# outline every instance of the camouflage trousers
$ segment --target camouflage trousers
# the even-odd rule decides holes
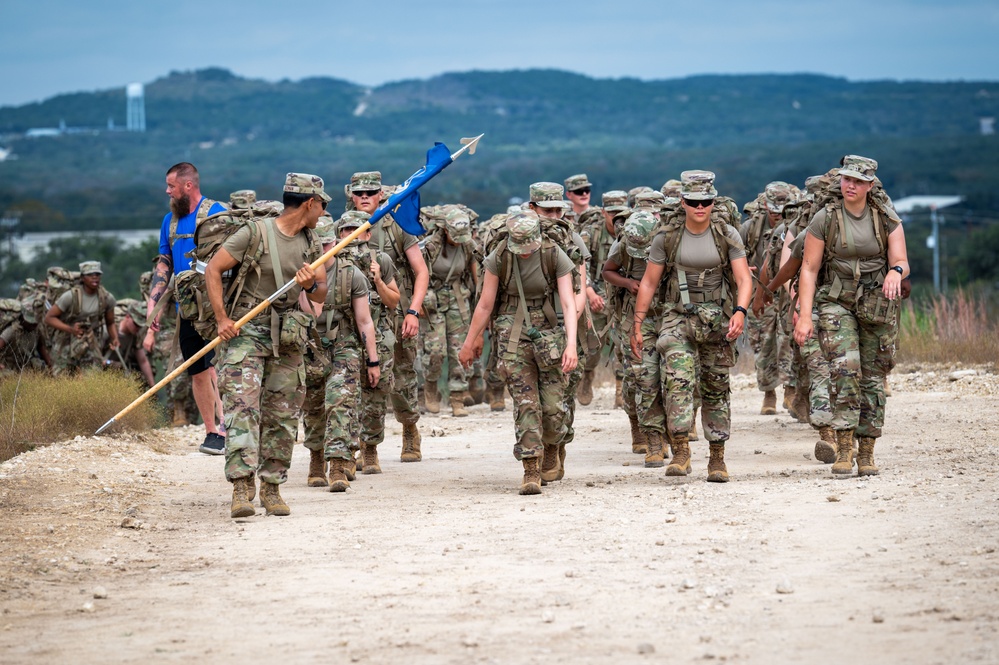
[[[814,335],[798,348],[801,361],[802,372],[798,376],[807,380],[799,380],[798,387],[802,389],[807,386],[809,397],[809,422],[814,428],[831,426],[832,420],[832,413],[829,394],[830,375],[829,364],[826,359],[817,335]],[[813,309],[812,318],[814,330],[818,330],[819,320],[818,312]]]
[[[97,339],[95,331],[89,330],[83,336],[78,338],[63,334],[58,336],[51,352],[53,364],[53,375],[58,376],[72,374],[88,368],[103,368],[105,364],[104,358],[100,350],[101,344]]]
[[[776,303],[771,303],[764,308],[760,317],[750,316],[747,325],[750,344],[754,351],[757,385],[760,391],[773,391],[783,382],[787,386],[789,368],[790,348],[786,347],[785,355],[788,360],[788,368],[781,367],[781,353],[786,344],[786,336],[783,334],[779,319],[779,309]]]
[[[395,372],[394,360],[395,336],[390,327],[390,319],[383,313],[376,327],[376,346],[380,364],[381,375],[377,387],[370,387],[366,371],[360,373],[361,396],[359,420],[361,443],[378,446],[384,439],[385,421],[388,401],[393,392]]]
[[[344,334],[328,349],[319,349],[311,345],[305,353],[306,381],[306,394],[302,409],[304,425],[304,446],[310,450],[323,450],[324,459],[338,458],[348,460],[354,451],[359,450],[360,423],[359,412],[361,397],[360,377],[361,367],[361,350],[357,338],[350,334]]]
[[[578,359],[577,367],[565,376],[564,406],[565,410],[564,433],[558,441],[558,446],[565,446],[574,440],[574,426],[575,411],[577,406],[576,397],[577,389],[582,380],[583,374],[583,366],[587,359],[598,353],[595,351],[589,356],[586,351],[579,349],[577,353]],[[579,341],[576,346],[579,347]],[[562,350],[564,351],[564,344]]]
[[[617,335],[614,325],[607,329],[607,324],[609,320],[609,314],[606,309],[599,313],[591,312],[592,329],[586,329],[585,345],[579,345],[581,350],[585,350],[587,355],[585,361],[580,357],[580,366],[587,371],[594,371],[597,367],[606,350],[609,355],[609,362],[614,364],[614,370],[616,379],[622,379],[624,375],[624,370],[618,361],[618,357],[615,352]],[[585,319],[581,318],[579,325],[583,327]]]
[[[885,408],[884,379],[894,366],[895,339],[897,333],[894,321],[886,323],[866,323],[859,321],[854,312],[837,302],[818,300],[818,337],[829,366],[830,377],[829,392],[832,413],[831,426],[838,431],[853,429],[858,437],[881,437]]]
[[[428,327],[424,341],[424,363],[425,381],[437,383],[441,375],[445,358],[448,366],[448,390],[453,394],[467,391],[469,387],[465,370],[457,358],[469,328],[468,314],[471,307],[466,296],[449,288],[436,290],[437,302],[437,309],[427,316]],[[463,307],[466,313],[464,317],[461,311]]]
[[[485,380],[487,388],[491,390],[500,390],[505,387],[505,383],[497,368],[498,360],[498,350],[496,349],[495,336],[491,331],[486,331],[486,345],[488,348],[488,355],[485,364]]]
[[[640,360],[635,359],[632,366],[636,388],[635,403],[636,412],[641,428],[665,434],[665,413],[663,408],[661,374],[661,359],[657,348],[659,320],[650,313],[642,322],[641,329],[643,337],[642,356]]]
[[[693,422],[695,386],[700,388],[702,426],[708,442],[728,441],[730,434],[730,368],[735,365],[737,353],[734,343],[726,339],[728,320],[719,305],[710,303],[695,303],[693,312],[687,315],[672,311],[666,313],[663,317],[656,346],[661,358],[663,407],[666,417],[667,434],[671,436],[687,435]]]
[[[230,482],[257,473],[262,481],[274,484],[286,482],[298,429],[299,415],[305,395],[305,369],[301,351],[283,349],[279,357],[273,357],[270,327],[250,322],[241,329],[238,336],[225,344],[218,362],[219,387],[224,407],[226,424],[225,476]]]
[[[419,379],[416,369],[417,359],[421,343],[420,334],[412,338],[403,339],[401,333],[401,325],[402,317],[399,316],[394,351],[394,383],[391,395],[394,417],[400,424],[415,424],[420,418],[418,402]]]
[[[513,400],[516,441],[513,451],[516,460],[543,457],[543,445],[560,443],[565,436],[567,380],[561,369],[561,355],[565,347],[565,333],[563,328],[554,329],[548,324],[542,311],[538,309],[529,312],[530,321],[524,323],[525,328],[535,327],[539,332],[539,340],[520,339],[511,353],[508,344],[514,317],[510,314],[499,315],[494,322],[498,356],[497,369],[505,381]]]
[[[622,383],[622,394],[624,405],[624,409],[630,418],[637,418],[638,410],[637,406],[638,394],[638,378],[641,372],[641,362],[633,357],[630,348],[630,334],[634,321],[634,316],[631,308],[619,317],[615,330],[615,356],[623,372]]]

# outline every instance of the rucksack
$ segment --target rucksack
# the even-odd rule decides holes
[[[62,294],[75,286],[82,284],[80,272],[76,271],[71,271],[58,266],[56,267],[50,267],[47,272],[47,277],[45,290],[46,308],[50,308]]]
[[[497,253],[497,273],[499,284],[492,317],[498,316],[504,297],[517,297],[518,306],[514,316],[514,322],[506,351],[514,353],[519,342],[521,326],[524,322],[524,310],[527,306],[526,302],[521,306],[516,278],[513,273],[514,254],[507,247],[507,237],[503,237],[494,249]],[[545,293],[541,298],[543,310],[548,323],[554,328],[558,323],[560,304],[556,309],[557,281],[557,255],[558,245],[548,237],[543,236],[542,245],[537,251],[541,252],[541,269],[546,282]]]
[[[19,321],[23,307],[20,299],[10,298],[2,298],[0,301],[0,332],[4,331],[11,325]]]
[[[246,252],[238,268],[223,282],[223,299],[228,315],[232,313],[250,271],[260,274],[260,261],[266,246],[267,224],[273,223],[275,208],[270,201],[254,205],[249,209],[230,210],[207,217],[196,229],[194,236],[195,247],[187,256],[192,259],[192,269],[178,273],[173,284],[181,318],[190,321],[195,330],[207,341],[217,336],[217,322],[208,297],[204,271],[206,265],[229,237],[242,228],[249,227],[251,236]]]
[[[328,294],[323,307],[323,311],[318,318],[317,323],[312,329],[323,347],[328,343],[334,343],[341,333],[341,325],[350,324],[350,330],[357,336],[357,329],[353,314],[351,293],[352,289],[353,271],[358,268],[345,256],[335,256],[333,270],[327,271]]]
[[[197,232],[197,228],[209,217],[208,212],[217,202],[204,196],[196,212],[195,223],[195,234],[177,234],[177,227],[179,223],[179,219],[175,214],[171,214],[171,217],[168,236],[169,240],[169,246],[172,248],[177,239],[195,238]],[[225,204],[219,203],[222,207],[226,208]]]

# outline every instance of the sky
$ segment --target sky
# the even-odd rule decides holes
[[[0,106],[22,105],[65,93],[123,87],[131,82],[149,83],[172,72],[222,66],[243,77],[271,80],[329,76],[368,86],[459,71],[556,68],[600,78],[670,79],[698,74],[776,73],[819,73],[859,80],[998,80],[999,72],[999,3],[994,0],[841,0],[837,2],[696,0],[679,3],[662,0],[577,0],[568,3],[539,0],[384,0],[364,3],[320,2],[293,3],[262,0],[171,0],[161,3],[114,0],[2,0],[0,7]]]

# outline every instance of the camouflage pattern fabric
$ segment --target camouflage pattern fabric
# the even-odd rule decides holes
[[[530,321],[523,324],[545,336],[540,340],[520,339],[513,354],[506,351],[514,318],[513,314],[500,315],[495,321],[499,353],[497,368],[504,380],[513,399],[516,440],[513,452],[517,460],[543,457],[543,444],[558,444],[565,434],[566,410],[566,378],[561,369],[561,356],[565,346],[564,330],[552,330],[542,310],[538,308],[529,310]]]
[[[426,381],[436,383],[441,376],[445,356],[448,362],[448,387],[451,394],[467,391],[469,387],[465,369],[458,360],[458,353],[468,332],[470,321],[463,318],[459,304],[459,299],[464,302],[464,310],[470,313],[474,307],[470,302],[470,291],[463,285],[459,285],[457,289],[450,287],[442,287],[435,290],[437,306],[426,318],[427,329],[424,341],[424,368]]]
[[[381,364],[381,375],[377,387],[371,388],[367,378],[367,372],[361,372],[360,377],[362,390],[359,416],[361,443],[372,445],[377,445],[384,441],[385,419],[388,401],[394,390],[395,364],[395,338],[392,329],[392,317],[383,310],[376,326],[376,346],[379,360]]]
[[[339,335],[335,343],[328,348],[321,349],[311,343],[305,355],[306,377],[306,394],[302,409],[305,438],[304,446],[310,450],[322,450],[324,459],[350,459],[354,451],[359,450],[360,423],[359,410],[361,399],[360,375],[361,371],[361,352],[360,343],[356,336],[348,333]]]
[[[896,326],[894,322],[870,324],[859,321],[855,313],[838,302],[828,301],[821,288],[817,295],[818,323],[817,329],[820,343],[828,362],[830,375],[829,394],[832,414],[831,425],[837,431],[853,429],[857,437],[881,437],[885,408],[884,379],[894,366]]]
[[[488,346],[488,355],[485,367],[485,374],[486,386],[491,390],[500,390],[505,386],[505,382],[503,378],[499,373],[497,368],[498,356],[498,349],[496,349],[494,343],[495,337],[490,330],[486,332],[486,346]]]
[[[737,353],[735,344],[725,339],[728,321],[719,304],[707,302],[694,304],[694,311],[688,315],[673,311],[667,312],[663,318],[656,347],[661,357],[662,392],[667,424],[667,433],[671,436],[686,435],[690,430],[693,420],[695,386],[700,388],[703,430],[708,442],[722,442],[728,440],[730,433],[730,368],[735,365]]]
[[[220,391],[226,416],[225,476],[230,481],[257,474],[262,481],[274,484],[286,482],[297,432],[299,415],[305,396],[305,368],[302,355],[282,348],[279,357],[273,357],[270,327],[251,322],[241,328],[239,335],[225,344],[218,362]]]
[[[814,335],[800,347],[800,355],[807,377],[807,383],[803,382],[797,383],[799,388],[807,387],[809,391],[809,422],[814,427],[832,426],[832,413],[829,394],[830,380],[829,364],[825,357],[817,335]],[[817,311],[813,310],[812,316],[814,329],[818,331],[819,319]]]
[[[582,380],[584,367],[591,356],[599,356],[596,352],[588,355],[585,350],[577,350],[578,366],[565,376],[565,388],[563,400],[565,413],[564,432],[563,436],[559,439],[558,444],[561,448],[574,440],[574,417],[577,404],[576,399],[576,394],[578,387]]]
[[[635,403],[638,420],[642,429],[654,431],[662,434],[666,434],[666,422],[662,399],[661,358],[657,347],[659,323],[656,317],[649,315],[643,321],[641,327],[643,337],[642,360],[633,364],[636,389]]]
[[[420,413],[418,406],[418,391],[420,382],[416,369],[417,359],[421,343],[420,336],[403,339],[401,333],[401,324],[402,316],[398,316],[399,325],[394,352],[394,387],[391,397],[395,419],[402,424],[414,424],[419,421]]]
[[[763,392],[774,390],[781,384],[788,385],[788,373],[782,370],[780,363],[781,351],[786,342],[786,337],[781,330],[780,315],[777,303],[770,303],[764,309],[760,317],[750,314],[747,324],[750,342],[755,354],[755,365],[758,389]],[[791,353],[788,346],[787,354]]]

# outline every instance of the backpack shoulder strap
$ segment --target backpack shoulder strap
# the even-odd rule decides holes
[[[203,197],[196,211],[195,222],[195,231],[209,216],[209,211],[216,202],[208,197]],[[186,234],[177,234],[177,227],[180,221],[175,214],[171,214],[171,218],[169,230],[169,241],[171,249],[176,240],[183,238],[194,238],[194,233]],[[224,213],[216,213],[216,215],[226,214],[230,211],[224,211]]]

